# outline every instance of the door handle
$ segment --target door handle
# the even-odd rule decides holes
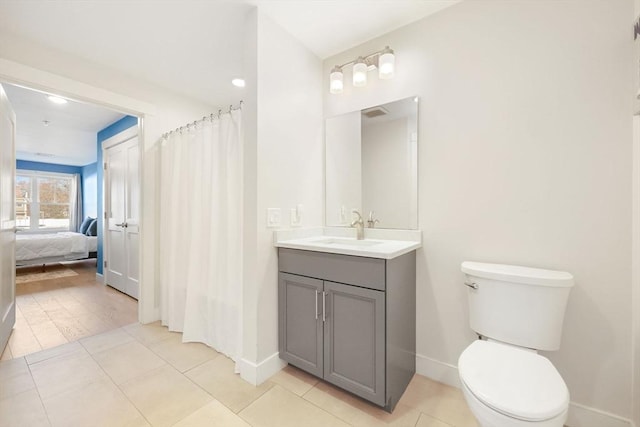
[[[128,226],[129,225],[125,222],[119,224],[115,224],[115,226],[121,227],[123,228],[127,228]]]
[[[318,314],[318,290],[315,290],[315,319],[317,320],[319,315]]]
[[[326,320],[326,294],[323,290],[322,295],[322,307],[323,305],[322,314],[322,319],[324,323]]]

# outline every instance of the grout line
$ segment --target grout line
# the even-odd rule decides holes
[[[106,372],[100,363],[95,359],[93,354],[90,353],[85,349],[91,358],[98,366],[104,373],[106,378],[113,384],[127,401],[131,404],[147,423],[151,426],[153,425],[149,419],[145,415],[140,408],[137,407],[137,406],[122,389],[119,384],[115,383],[115,382],[108,372]],[[148,372],[156,371],[156,369],[153,370]],[[117,348],[117,346],[111,348]]]
[[[302,396],[298,396],[301,398],[306,402],[326,413],[342,421],[348,425],[353,427],[353,424],[347,420],[338,415],[333,413],[326,409],[317,405],[316,403],[304,398],[304,395]],[[291,393],[297,396],[296,394],[289,390],[283,387],[282,388]],[[353,408],[356,410],[360,412],[364,412],[356,408]],[[311,389],[305,393],[305,395],[311,390]],[[314,386],[311,388],[315,388],[315,385]],[[315,384],[318,385],[319,382]]]
[[[29,374],[34,385],[34,387],[37,393],[40,400],[41,405],[44,411],[46,417],[50,427],[52,424],[49,413],[45,405],[41,394],[40,389],[33,376],[32,369],[31,371],[31,366],[27,361],[25,356],[24,360],[25,364],[26,365],[29,372]]]

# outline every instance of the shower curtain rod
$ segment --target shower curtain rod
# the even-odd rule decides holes
[[[213,121],[215,117],[216,118],[220,118],[222,114],[230,114],[232,111],[241,110],[244,103],[242,99],[237,107],[230,105],[227,111],[224,111],[220,108],[217,113],[212,113],[207,116],[203,116],[202,119],[196,120],[183,126],[177,128],[173,130],[166,132],[162,134],[162,138],[166,139],[169,135],[186,130],[188,131],[192,126],[195,127],[199,123],[205,122],[207,120]]]

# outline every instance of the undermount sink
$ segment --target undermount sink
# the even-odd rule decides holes
[[[361,247],[368,247],[378,245],[384,242],[379,241],[363,240],[359,240],[347,238],[341,238],[329,237],[316,240],[310,243],[318,244],[333,245],[341,245]]]

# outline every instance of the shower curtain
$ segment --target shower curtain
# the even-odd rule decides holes
[[[217,118],[204,120],[179,131],[172,132],[162,140],[160,148],[160,193],[159,252],[162,324],[174,331],[183,332],[183,342],[203,342],[238,362],[241,356],[242,260],[242,189],[243,141],[240,110],[233,110]]]

